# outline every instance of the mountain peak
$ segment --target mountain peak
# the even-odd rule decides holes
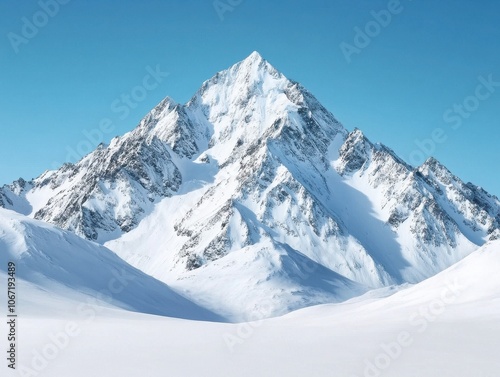
[[[277,70],[256,51],[254,51],[249,56],[226,69],[218,72],[210,79],[204,82],[200,89],[188,103],[188,105],[202,101],[202,97],[206,96],[208,92],[213,92],[215,97],[221,98],[227,95],[234,97],[246,96],[258,88],[265,90],[257,90],[257,92],[265,95],[266,90],[276,88],[284,88],[290,83],[288,79]]]
[[[291,86],[291,82],[262,57],[258,52],[254,51],[246,58],[226,69],[217,73],[210,79],[204,82],[201,88],[187,104],[188,108],[199,108],[210,109],[210,114],[206,114],[210,121],[214,121],[220,117],[226,115],[232,119],[231,124],[235,123],[240,114],[249,119],[256,109],[262,109],[260,101],[270,97],[276,98]]]
[[[246,77],[255,79],[260,80],[264,79],[266,75],[271,75],[272,77],[281,79],[285,77],[266,60],[256,51],[253,51],[248,57],[241,61],[230,67],[228,71],[234,73],[238,75],[242,75]]]
[[[253,51],[249,56],[234,65],[230,69],[232,68],[249,70],[265,70],[268,68],[274,69],[269,62],[262,57],[257,51]]]
[[[259,52],[255,51],[253,51],[248,57],[243,60],[246,62],[255,62],[259,63],[266,60],[261,56],[261,55]]]
[[[432,166],[437,165],[437,166],[441,165],[439,161],[435,158],[432,156],[431,156],[427,158],[427,160],[422,164],[425,166]]]
[[[431,156],[418,168],[423,175],[428,175],[429,171],[430,172],[434,173],[432,174],[445,175],[449,176],[453,174],[442,164],[436,159],[435,158]]]

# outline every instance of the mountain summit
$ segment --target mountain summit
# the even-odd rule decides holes
[[[0,189],[0,206],[52,223],[88,239],[104,244],[137,268],[181,290],[195,302],[229,317],[258,310],[265,316],[275,315],[303,306],[346,299],[369,288],[422,280],[457,262],[489,240],[500,238],[500,201],[473,184],[465,183],[432,158],[419,167],[411,167],[384,145],[373,143],[358,129],[349,132],[301,85],[286,77],[254,51],[249,57],[207,80],[186,105],[180,105],[168,97],[150,111],[134,130],[99,147],[76,164],[67,164],[58,170],[46,172],[31,182],[21,180]],[[262,297],[275,297],[269,305],[262,303]]]

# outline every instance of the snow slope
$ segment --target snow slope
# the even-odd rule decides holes
[[[24,368],[31,368],[37,375],[54,377],[100,375],[115,377],[129,377],[146,374],[152,377],[168,375],[177,377],[214,376],[220,377],[247,376],[276,377],[322,376],[453,377],[497,377],[500,364],[497,354],[500,344],[500,305],[499,294],[500,242],[494,240],[449,269],[423,282],[393,294],[386,288],[340,304],[318,306],[301,310],[282,317],[242,324],[224,324],[173,319],[101,308],[100,314],[91,320],[70,313],[49,320],[27,315],[18,322],[22,329],[19,350]],[[77,323],[78,335],[72,336],[53,358],[41,364],[35,355],[42,355],[48,344],[53,343],[53,335],[62,332],[69,322]],[[31,288],[23,284],[24,300],[31,298]],[[41,291],[35,298],[42,301],[49,297]],[[38,307],[26,305],[26,314]],[[7,370],[6,376],[19,375]],[[61,301],[59,307],[67,304]]]
[[[139,312],[168,316],[204,320],[221,320],[219,317],[204,309],[197,306],[175,292],[166,285],[154,279],[129,265],[103,246],[87,241],[69,232],[58,229],[52,225],[28,218],[11,211],[0,208],[0,271],[6,276],[8,262],[14,262],[16,266],[16,274],[18,278],[31,283],[40,290],[49,292],[54,295],[69,298],[78,303],[95,302],[107,304],[112,307],[117,307]],[[85,310],[81,305],[75,305],[75,310]]]

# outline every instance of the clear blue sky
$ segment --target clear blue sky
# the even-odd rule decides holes
[[[72,0],[56,9],[42,10],[40,2],[5,0],[0,3],[0,183],[7,183],[19,177],[30,179],[62,162],[86,140],[83,131],[97,130],[102,119],[109,118],[112,131],[102,133],[105,142],[134,128],[143,115],[167,95],[182,103],[186,102],[205,80],[256,50],[287,76],[302,83],[349,129],[361,128],[371,140],[387,144],[409,162],[420,162],[428,150],[464,180],[474,182],[500,197],[500,175],[498,171],[500,135],[500,86],[481,87],[480,76],[500,83],[500,2],[492,0],[401,0],[397,7],[393,1],[299,0],[221,0],[218,14],[212,0],[173,0],[121,1]],[[142,83],[148,66],[170,74],[145,94],[138,88],[129,114],[112,110],[111,105]],[[376,20],[372,12],[392,10],[391,19]],[[366,30],[372,35],[369,41],[355,40],[356,30]],[[27,20],[40,25],[35,31],[23,26]],[[438,142],[416,145],[434,136]],[[356,50],[346,59],[347,44]],[[454,104],[465,106],[461,111]]]

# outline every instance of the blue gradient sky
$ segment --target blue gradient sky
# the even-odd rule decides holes
[[[134,128],[143,115],[167,95],[182,103],[186,102],[205,80],[256,50],[287,76],[302,83],[349,129],[357,127],[363,130],[372,141],[379,141],[389,146],[408,162],[415,163],[428,154],[418,150],[427,149],[465,181],[472,181],[500,197],[500,175],[497,168],[500,137],[500,87],[479,90],[482,100],[474,100],[480,77],[500,82],[500,3],[496,1],[450,0],[403,0],[388,25],[379,27],[371,23],[373,39],[347,62],[340,46],[342,42],[354,45],[356,27],[363,30],[374,17],[370,12],[388,9],[390,1],[302,0],[244,0],[219,17],[212,0],[85,1],[73,0],[60,7],[59,11],[15,52],[10,39],[13,33],[22,36],[23,17],[45,23],[38,2],[6,0],[0,3],[0,183],[7,183],[21,176],[30,179],[68,159],[74,162],[77,156],[69,151],[85,151],[84,130],[98,129],[101,119],[108,118],[112,123],[112,131],[103,133],[104,142]],[[142,82],[149,66],[170,73],[126,115],[112,110],[111,105]],[[443,115],[465,101],[471,112],[445,121]],[[421,143],[434,133],[440,143]],[[222,0],[218,3],[238,4],[239,0]]]

